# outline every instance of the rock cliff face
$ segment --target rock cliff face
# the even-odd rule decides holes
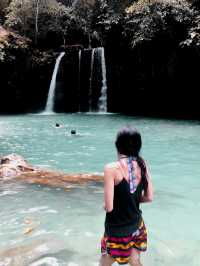
[[[93,1],[95,16],[88,13],[89,18],[84,22],[80,22],[79,28],[68,26],[68,33],[65,37],[66,43],[64,48],[67,55],[58,74],[58,82],[55,107],[58,112],[69,112],[77,110],[77,96],[80,87],[77,80],[78,72],[78,58],[76,48],[69,49],[68,45],[81,45],[86,48],[89,43],[94,47],[105,46],[105,52],[107,69],[108,101],[108,111],[113,112],[164,116],[200,118],[200,112],[198,106],[198,73],[200,66],[200,19],[199,2],[194,0],[183,1],[173,0],[109,1]],[[35,112],[44,108],[55,60],[60,48],[55,46],[55,41],[52,40],[54,50],[44,50],[33,48],[31,42],[13,33],[6,34],[1,27],[0,36],[0,52],[1,96],[0,112]],[[73,1],[60,1],[70,6]],[[67,95],[66,87],[70,88]],[[88,36],[84,30],[88,29]]]
[[[43,108],[47,93],[48,93],[47,88],[49,84],[55,57],[51,52],[42,52],[32,49],[30,40],[22,37],[11,31],[6,30],[0,27],[0,77],[1,75],[0,88],[1,93],[0,102],[0,113],[19,113],[37,111]]]
[[[0,112],[4,111],[4,108],[11,112],[16,108],[14,102],[21,97],[21,94],[23,94],[24,90],[21,85],[21,81],[23,80],[22,69],[23,69],[24,75],[27,67],[26,64],[21,64],[22,61],[27,61],[29,57],[28,47],[29,47],[28,41],[17,35],[0,27],[0,73],[1,77],[0,88],[1,89]],[[23,103],[20,101],[17,109],[21,109]]]
[[[111,23],[109,31],[104,31],[105,37],[104,38],[107,52],[108,80],[109,96],[110,94],[109,109],[111,110],[136,114],[155,115],[179,117],[200,117],[200,113],[198,109],[198,87],[194,84],[198,83],[198,69],[200,65],[200,48],[199,13],[193,9],[189,3],[185,1],[147,1],[143,0],[141,4],[135,3],[126,10],[126,15]],[[149,3],[144,5],[144,1]]]

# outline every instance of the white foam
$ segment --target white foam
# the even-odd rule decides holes
[[[2,261],[0,261],[0,266],[8,266],[12,263],[12,259],[7,257],[8,258],[6,258]]]
[[[56,213],[54,214],[58,213],[58,211],[51,209],[44,212],[49,213]]]
[[[35,251],[43,253],[41,252],[47,252],[48,250],[48,248],[46,244],[45,244],[38,246],[35,250]]]
[[[68,236],[72,231],[72,229],[67,229],[64,233],[65,236]]]
[[[91,237],[95,235],[91,232],[85,232],[85,236],[87,237]]]
[[[41,265],[50,266],[59,266],[58,260],[56,258],[52,257],[45,257],[47,258],[43,258],[35,262],[30,264],[29,266],[41,266],[39,265],[43,266]]]
[[[45,210],[49,207],[45,206],[41,206],[43,207],[36,207],[25,210],[20,211],[21,214],[28,213],[32,213],[40,211]]]

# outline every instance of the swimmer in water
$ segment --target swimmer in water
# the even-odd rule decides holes
[[[76,135],[76,130],[71,130],[71,135]]]
[[[63,127],[64,126],[58,123],[56,123],[55,126],[57,128]]]

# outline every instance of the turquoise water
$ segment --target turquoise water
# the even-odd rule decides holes
[[[0,116],[0,155],[15,153],[22,155],[32,164],[43,168],[61,170],[67,172],[96,172],[101,173],[105,163],[110,162],[116,159],[114,143],[115,134],[120,127],[126,124],[134,125],[142,132],[143,142],[142,154],[149,163],[155,188],[155,198],[153,203],[142,206],[144,219],[148,228],[149,238],[149,250],[142,258],[144,265],[153,266],[180,266],[195,266],[200,265],[200,233],[198,229],[200,220],[199,208],[200,172],[200,123],[195,121],[184,121],[138,118],[129,116],[113,115],[74,114],[54,115]],[[31,256],[25,256],[23,251],[17,257],[14,265],[50,265],[87,266],[98,265],[99,253],[99,241],[103,232],[104,212],[102,208],[103,200],[103,191],[102,184],[92,183],[87,185],[72,187],[67,190],[36,185],[10,184],[0,184],[0,255],[2,250],[12,246],[29,245],[38,241],[44,241],[43,250],[35,249]],[[5,258],[0,256],[0,266],[9,265],[5,263]],[[77,130],[77,136],[71,136],[71,129]],[[57,122],[64,126],[60,128],[54,127]],[[24,233],[32,227],[32,232],[25,234]]]

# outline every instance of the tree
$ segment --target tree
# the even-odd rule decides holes
[[[3,24],[5,17],[6,9],[9,5],[11,0],[0,0],[0,25],[2,23]]]
[[[99,1],[97,0],[75,0],[73,4],[73,11],[82,28],[83,28],[86,35],[88,35],[88,42],[89,48],[91,45],[91,40],[92,26],[93,16],[97,2]]]
[[[12,0],[10,3],[9,7],[7,8],[7,12],[5,25],[13,29],[18,31],[20,34],[25,35],[29,32],[30,28],[30,18],[32,18],[33,14],[33,5],[32,1],[28,0]]]
[[[35,44],[37,45],[38,31],[38,22],[39,10],[40,0],[36,0],[36,8],[35,23]]]
[[[21,34],[31,38],[35,42],[36,46],[38,42],[38,38],[44,38],[48,32],[54,28],[60,33],[65,32],[65,28],[61,28],[64,26],[63,20],[69,20],[69,9],[60,3],[55,0],[12,0],[9,6],[6,21],[6,25],[16,30]]]

